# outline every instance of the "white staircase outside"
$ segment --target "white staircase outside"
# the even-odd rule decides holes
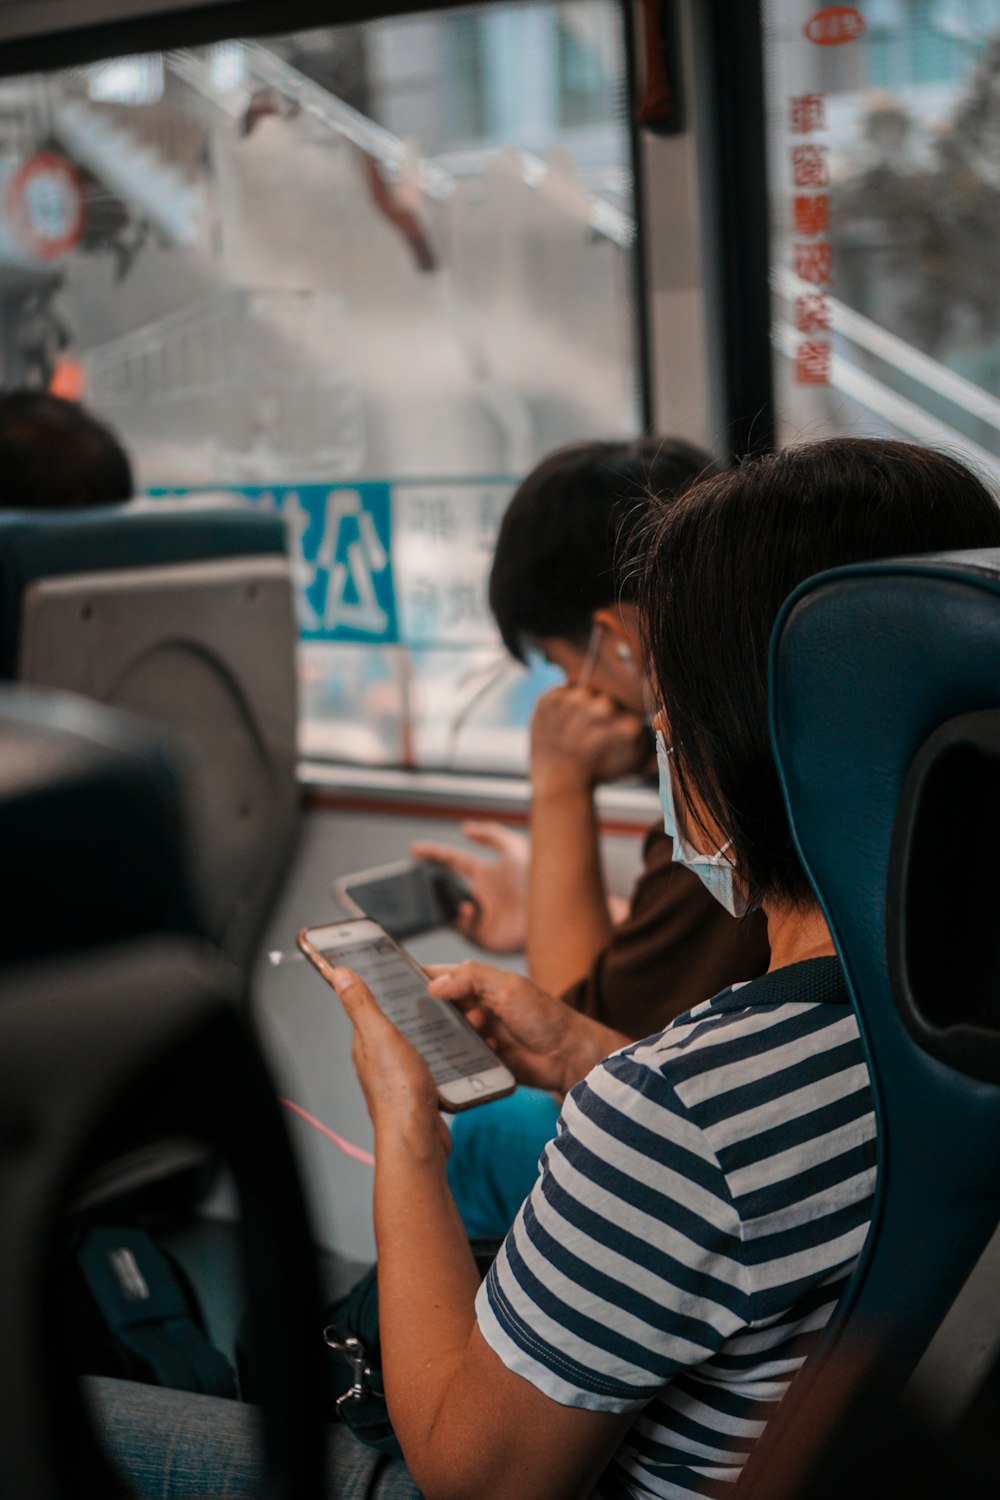
[[[57,103],[52,116],[53,131],[69,155],[97,176],[133,211],[173,245],[188,246],[197,241],[204,204],[201,188],[154,150],[82,100],[72,99]]]

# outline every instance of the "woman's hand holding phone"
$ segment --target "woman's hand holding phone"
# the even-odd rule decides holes
[[[575,1011],[522,975],[470,960],[457,965],[428,966],[431,993],[458,1006],[520,1083],[563,1096],[608,1054],[629,1043],[629,1038]]]
[[[439,1150],[446,1156],[450,1148],[450,1133],[441,1116],[439,1099],[432,1075],[422,1056],[378,1007],[367,985],[348,969],[335,967],[330,978],[353,1028],[352,1059],[376,1133],[386,1126],[407,1136],[418,1149],[424,1144],[429,1151]]]
[[[363,917],[302,929],[297,936],[300,948],[328,984],[341,994],[333,974],[340,974],[342,986],[353,993],[354,984],[361,982],[364,997],[373,1000],[385,1020],[392,1023],[407,1043],[416,1049],[433,1082],[439,1107],[449,1111],[471,1107],[513,1091],[516,1081],[458,1010],[430,993],[426,971],[375,922]]]

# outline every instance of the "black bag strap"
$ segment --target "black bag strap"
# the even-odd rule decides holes
[[[210,1343],[173,1264],[144,1229],[128,1226],[97,1226],[86,1231],[76,1253],[77,1262],[110,1336],[131,1356],[140,1379],[170,1388],[233,1398],[238,1396],[235,1373],[223,1353]]]

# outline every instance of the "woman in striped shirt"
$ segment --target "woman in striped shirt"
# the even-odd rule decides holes
[[[462,1006],[521,1081],[565,1096],[558,1136],[544,1151],[538,1178],[482,1287],[446,1179],[447,1136],[428,1070],[351,973],[339,970],[336,987],[355,1028],[354,1058],[376,1131],[375,1209],[383,1366],[389,1411],[414,1483],[431,1500],[552,1500],[583,1495],[688,1498],[734,1479],[794,1372],[815,1346],[858,1257],[870,1219],[876,1168],[875,1125],[863,1048],[830,936],[794,849],[768,742],[766,651],[781,602],[807,576],[832,566],[890,554],[1000,545],[1000,509],[978,481],[958,462],[906,443],[857,439],[813,444],[756,460],[704,482],[653,520],[641,563],[650,679],[658,689],[663,812],[685,861],[732,911],[764,910],[772,957],[768,975],[703,1002],[657,1035],[633,1044],[544,994],[522,977],[473,962],[437,972],[431,988]],[[362,1453],[340,1437],[331,1494],[358,1495]]]
[[[432,1090],[360,987],[345,978],[342,995],[357,1027],[358,1064],[376,1125],[376,1216],[385,1373],[390,1411],[415,1481],[429,1496],[700,1495],[737,1471],[793,1373],[814,1345],[859,1254],[867,1230],[875,1178],[874,1120],[863,1052],[832,941],[792,844],[768,737],[766,672],[769,635],[781,603],[800,581],[819,570],[877,555],[998,544],[1000,511],[978,481],[956,461],[904,443],[837,440],[786,451],[706,481],[663,513],[646,540],[643,601],[652,680],[660,698],[664,789],[693,869],[737,910],[760,906],[767,916],[772,962],[767,976],[708,1001],[646,1041],[613,1052],[618,1040],[536,993],[524,980],[471,963],[435,980],[433,989],[463,1005],[522,1080],[567,1094],[558,1137],[545,1152],[538,1181],[472,1307],[476,1277],[447,1195]]]

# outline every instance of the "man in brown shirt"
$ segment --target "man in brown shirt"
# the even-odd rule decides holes
[[[651,755],[638,613],[631,596],[628,563],[653,495],[668,502],[713,466],[707,453],[679,440],[646,440],[638,444],[586,442],[551,454],[520,484],[501,523],[490,579],[490,602],[507,649],[520,661],[536,649],[564,673],[566,681],[540,698],[531,723],[531,839],[493,822],[465,824],[465,837],[493,851],[494,859],[440,844],[414,844],[414,855],[442,859],[470,883],[477,903],[464,906],[458,923],[471,939],[493,953],[524,950],[533,981],[576,1008],[635,1038],[644,1037],[734,982],[758,977],[768,967],[767,931],[759,914],[736,921],[714,900],[691,872],[672,863],[672,843],[659,824],[645,836],[642,871],[627,903],[607,897],[594,792],[601,782],[648,772]],[[554,1133],[558,1109],[549,1097],[521,1088],[514,1096],[456,1117],[448,1173],[469,1234],[503,1234],[532,1184],[540,1151]]]

